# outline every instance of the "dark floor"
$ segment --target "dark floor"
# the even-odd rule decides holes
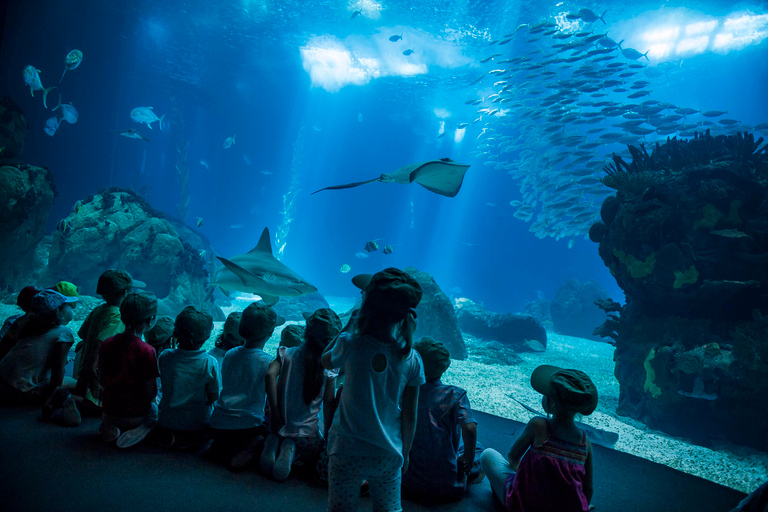
[[[124,451],[105,445],[97,438],[98,419],[86,418],[79,428],[58,427],[38,420],[38,411],[32,408],[0,408],[0,430],[3,442],[0,448],[0,511],[19,512],[65,511],[166,512],[178,510],[214,512],[324,511],[326,507],[326,489],[293,477],[281,484],[251,472],[233,473],[192,453],[169,452],[146,443]],[[744,494],[636,457],[594,445],[595,469],[595,490],[593,502],[597,511],[635,512],[664,511],[727,512],[743,498]],[[505,454],[516,434],[522,430],[523,424],[481,413],[476,413],[480,442]],[[429,507],[404,500],[404,511],[438,510],[455,511],[500,511],[501,507],[494,503],[487,479],[471,487],[468,496],[460,503]],[[361,500],[361,510],[370,509],[370,499]]]

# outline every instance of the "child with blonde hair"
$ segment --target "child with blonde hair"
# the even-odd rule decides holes
[[[594,383],[583,371],[572,369],[563,369],[548,365],[536,367],[531,376],[531,387],[543,395],[542,405],[549,418],[533,417],[510,449],[506,460],[499,452],[487,448],[481,455],[481,467],[489,479],[493,491],[509,512],[588,511],[593,492],[593,471],[592,446],[586,434],[573,423],[576,414],[590,415],[598,404],[598,395]]]
[[[302,461],[308,467],[314,468],[321,450],[323,439],[327,433],[332,415],[323,414],[326,422],[322,429],[319,420],[320,410],[327,411],[335,397],[335,372],[323,368],[320,358],[327,345],[338,335],[342,326],[338,316],[332,309],[322,308],[311,314],[305,313],[306,323],[303,344],[293,347],[280,346],[276,359],[270,363],[267,374],[267,391],[272,419],[272,429],[277,435],[272,434],[266,439],[260,463],[260,471],[282,482],[289,476],[294,459]]]
[[[410,275],[396,268],[388,268],[372,276],[365,287],[364,299],[351,332],[343,332],[326,349],[321,359],[325,369],[341,368],[345,374],[345,384],[329,435],[328,446],[329,460],[329,512],[357,510],[361,482],[368,479],[374,511],[401,511],[401,473],[408,469],[408,457],[415,433],[419,386],[426,381],[419,354],[411,349],[416,315],[415,309],[422,296],[421,286]]]

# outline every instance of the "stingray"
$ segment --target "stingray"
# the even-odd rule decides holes
[[[272,253],[269,231],[265,228],[256,247],[247,253],[234,256],[230,258],[216,257],[224,264],[214,270],[207,290],[206,301],[210,298],[217,286],[221,288],[226,295],[228,291],[240,291],[259,295],[267,305],[274,305],[280,296],[289,297],[294,297],[317,292],[317,288],[306,281],[295,272],[275,258]]]
[[[432,160],[402,167],[393,172],[381,175],[377,178],[365,181],[351,183],[323,188],[312,193],[314,194],[323,190],[346,189],[374,182],[409,184],[415,182],[432,192],[449,197],[455,197],[458,193],[463,182],[464,176],[470,165],[455,162],[448,158],[437,160]]]

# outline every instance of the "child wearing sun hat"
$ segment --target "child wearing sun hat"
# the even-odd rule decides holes
[[[416,308],[422,298],[422,290],[418,282],[406,272],[396,268],[388,268],[372,276],[365,287],[362,304],[355,321],[349,327],[351,332],[343,332],[326,348],[321,359],[325,369],[341,368],[345,375],[345,384],[328,438],[329,468],[328,511],[356,510],[359,499],[361,482],[368,479],[374,510],[401,510],[401,474],[408,469],[408,458],[415,432],[419,388],[425,381],[420,355],[412,349],[412,339],[416,324]]]
[[[536,368],[531,375],[531,387],[542,395],[542,405],[548,417],[533,417],[510,449],[506,459],[494,449],[486,449],[481,456],[481,467],[488,477],[493,491],[508,511],[522,511],[531,512],[556,510],[588,512],[593,490],[593,464],[591,443],[584,432],[575,425],[574,420],[575,414],[590,415],[595,409],[599,400],[596,387],[588,375],[578,369],[564,369],[549,365],[543,365]]]

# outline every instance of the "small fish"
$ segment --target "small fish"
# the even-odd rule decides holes
[[[78,67],[82,61],[83,55],[80,50],[74,49],[68,53],[65,59],[65,68],[60,80],[60,84],[68,70],[72,70]]]
[[[598,46],[604,46],[602,47],[609,49],[619,46],[623,41],[623,40],[618,43],[617,43],[612,39],[609,37],[605,36],[601,38],[597,41]]]
[[[362,9],[361,9],[357,11],[353,11],[353,12],[350,19],[354,19],[355,18],[359,15],[362,15]]]
[[[166,114],[165,114],[159,118],[156,115],[153,111],[153,107],[136,107],[131,111],[130,116],[132,120],[138,123],[145,123],[151,130],[152,128],[151,124],[156,121],[159,121],[159,127],[162,132],[162,122]]]
[[[248,155],[244,154],[243,155],[243,159],[246,164],[246,165],[250,166],[252,165],[252,161]]]
[[[233,145],[235,144],[235,135],[234,135],[231,137],[226,138],[223,144],[224,149],[225,148],[229,148]]]
[[[706,111],[701,113],[701,115],[705,117],[718,117],[728,113],[728,111]]]
[[[56,88],[55,86],[46,89],[42,85],[39,74],[42,72],[31,65],[27,65],[23,70],[23,76],[25,84],[29,86],[31,95],[34,97],[34,92],[38,90],[43,90],[43,103],[45,108],[47,108],[47,96],[50,91]]]
[[[72,230],[71,226],[66,219],[61,219],[57,224],[56,228],[60,233],[65,234],[70,231]]]
[[[203,218],[199,217],[196,217],[196,225],[198,228],[202,227],[203,223]]]
[[[408,49],[402,52],[403,55],[408,56],[414,53],[415,47],[412,49]]]
[[[200,164],[208,170],[210,170],[210,168],[209,164],[206,160],[202,159],[200,160]]]
[[[402,39],[403,34],[399,35],[393,35],[389,37],[389,40],[393,42],[395,42]]]
[[[605,24],[603,17],[608,11],[603,12],[603,14],[599,16],[591,10],[586,8],[584,9],[579,9],[578,14],[579,18],[588,23],[591,23],[595,21],[600,20]]]
[[[200,258],[204,260],[206,255],[206,250],[200,250],[198,253],[198,255]]]
[[[641,90],[643,91],[638,91],[634,93],[628,95],[627,97],[632,99],[650,95],[651,91],[645,90]]]
[[[361,259],[367,258],[369,257],[367,253],[360,251],[362,252],[359,252],[355,253],[355,257]]]
[[[53,137],[59,127],[60,123],[60,119],[55,116],[48,119],[45,123],[44,128],[44,132],[49,136]]]
[[[482,64],[486,63],[495,58],[495,57],[502,56],[502,54],[498,53],[500,54],[494,54],[483,59],[479,61]]]
[[[378,250],[378,244],[374,241],[370,241],[365,244],[365,248],[364,248],[366,252],[373,252]]]
[[[71,124],[75,124],[79,118],[79,114],[75,107],[71,104],[60,104],[61,111],[63,120]],[[55,110],[60,107],[56,107]]]
[[[625,58],[633,60],[637,60],[642,57],[645,57],[649,61],[647,56],[648,50],[644,54],[634,49],[630,48],[625,49],[621,48],[621,43],[617,45]]]
[[[83,205],[82,206],[82,201],[78,200],[73,206],[71,212],[77,214],[78,212],[79,214],[82,209]]]
[[[350,272],[351,270],[351,266],[347,264],[343,264],[340,269],[340,272],[345,274]]]
[[[393,249],[391,245],[387,245],[382,249],[382,253],[385,255],[387,255],[393,253]]]
[[[566,19],[571,21],[580,19],[581,18],[579,14],[575,13],[570,13],[566,15]]]
[[[470,125],[468,124],[470,123],[463,122],[461,124],[460,122],[457,126],[458,129],[462,129]]]
[[[143,140],[149,143],[149,139],[141,134],[136,130],[131,128],[131,129],[116,131],[115,132],[125,137],[134,139]]]

